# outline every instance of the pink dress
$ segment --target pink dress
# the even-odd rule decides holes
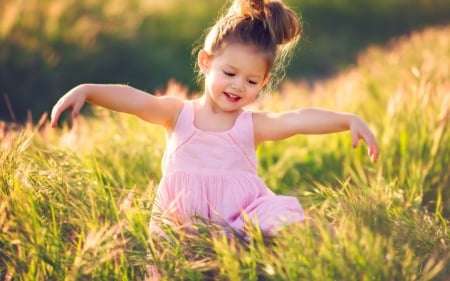
[[[163,175],[157,191],[150,227],[152,231],[160,231],[158,218],[168,221],[188,225],[193,222],[197,222],[199,217],[223,226],[226,230],[230,228],[245,236],[244,227],[249,221],[258,225],[265,235],[271,235],[284,225],[305,220],[305,214],[299,202],[295,197],[287,196],[278,196],[268,189],[257,173],[257,160],[255,152],[252,112],[244,111],[237,118],[233,127],[227,131],[221,132],[210,132],[197,129],[194,125],[194,108],[192,102],[185,102],[184,106],[179,115],[175,128],[169,139],[162,163]]]

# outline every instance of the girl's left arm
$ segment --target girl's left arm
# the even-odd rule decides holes
[[[374,163],[377,159],[379,154],[379,150],[377,142],[372,132],[364,121],[363,121],[355,114],[337,112],[313,108],[309,108],[296,111],[278,113],[264,112],[255,112],[253,116],[255,139],[255,145],[265,141],[281,140],[299,134],[325,134],[350,130],[352,138],[353,148],[357,147],[361,138],[367,143],[369,156]]]

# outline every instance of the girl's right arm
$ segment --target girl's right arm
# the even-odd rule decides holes
[[[86,101],[99,106],[115,111],[127,113],[135,115],[140,118],[151,123],[162,125],[167,129],[172,129],[175,123],[177,116],[183,105],[182,101],[173,97],[157,97],[132,87],[126,85],[110,84],[82,84],[68,91],[55,105],[52,110],[51,117],[51,123],[52,127],[56,127],[58,119],[66,109],[72,108],[72,119],[77,117],[83,105]]]

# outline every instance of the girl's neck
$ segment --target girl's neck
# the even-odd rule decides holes
[[[234,111],[224,111],[214,105],[205,95],[200,98],[193,101],[194,119],[194,125],[197,129],[205,131],[218,132],[222,132],[230,130],[234,125],[236,120],[239,115],[243,110],[242,109]]]
[[[229,115],[233,115],[237,116],[238,115],[242,112],[242,108],[240,108],[236,110],[228,111],[223,109],[214,102],[211,97],[207,94],[204,94],[194,102],[198,104],[197,108],[201,110],[204,110],[211,113],[211,114],[215,114],[219,115],[223,114],[228,116]]]

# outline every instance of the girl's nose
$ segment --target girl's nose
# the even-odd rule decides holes
[[[244,82],[243,79],[239,79],[239,78],[235,80],[233,84],[233,88],[237,91],[239,92],[243,91],[244,87],[245,80]]]

